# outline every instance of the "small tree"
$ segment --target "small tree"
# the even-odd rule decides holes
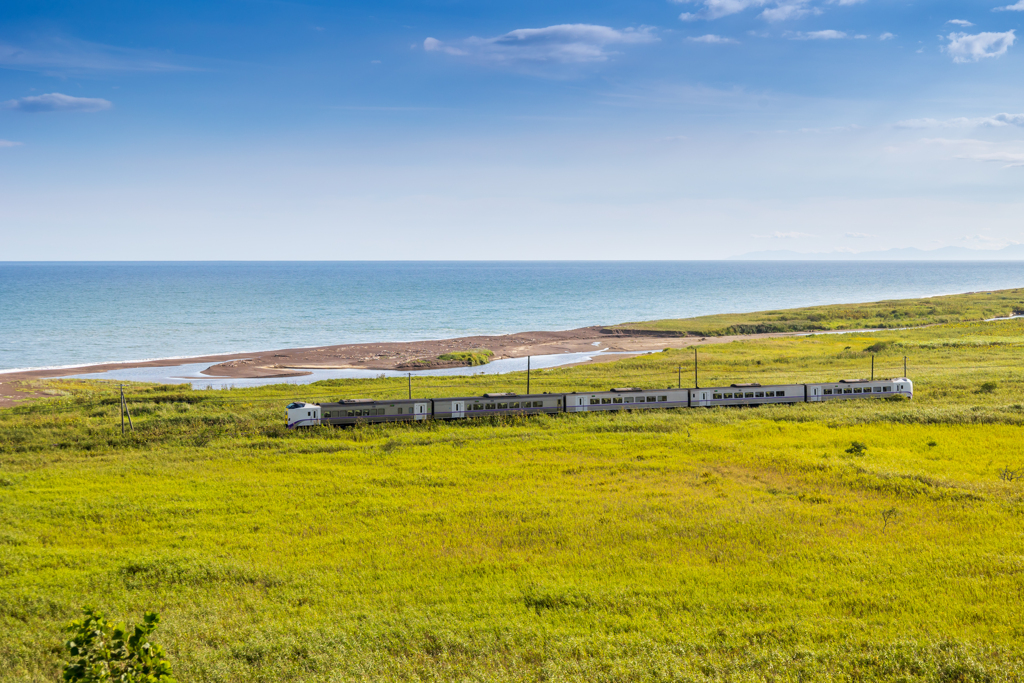
[[[173,677],[170,663],[164,657],[163,649],[158,645],[149,641],[148,636],[158,627],[159,617],[156,612],[146,612],[143,623],[132,627],[108,621],[103,613],[93,608],[88,607],[83,610],[85,618],[72,622],[66,629],[72,634],[71,639],[66,643],[73,660],[63,668],[63,681],[70,683],[177,683]]]

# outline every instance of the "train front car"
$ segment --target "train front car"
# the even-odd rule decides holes
[[[889,398],[895,396],[902,396],[909,399],[913,399],[913,383],[909,378],[904,377],[884,380],[858,379],[846,379],[831,383],[807,384],[807,402],[819,402],[835,400],[846,400],[864,398]]]
[[[318,404],[313,404],[302,402],[294,402],[287,405],[286,416],[286,426],[290,429],[308,426],[315,426],[320,424],[321,412],[321,406]]]

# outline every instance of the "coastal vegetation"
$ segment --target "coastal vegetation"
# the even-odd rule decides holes
[[[682,319],[670,319],[619,324],[606,328],[607,332],[621,334],[658,332],[673,336],[717,336],[804,331],[808,330],[885,329],[981,320],[1024,314],[1024,288],[913,299],[891,300],[870,303],[829,305],[749,313],[721,314]]]
[[[64,395],[0,412],[0,681],[54,681],[61,676],[63,626],[89,604],[118,620],[153,610],[161,614],[160,641],[179,681],[477,680],[498,681],[1015,681],[1024,679],[1024,632],[1019,615],[1024,586],[1024,452],[1019,448],[1024,420],[1024,319],[985,323],[960,321],[914,329],[752,340],[698,348],[697,382],[704,387],[738,382],[791,383],[869,376],[873,354],[876,377],[901,376],[906,356],[915,400],[545,416],[286,430],[284,406],[288,401],[407,395],[406,379],[344,380],[219,391],[138,384],[126,388],[135,429],[121,436],[116,385],[68,380],[46,384]],[[605,363],[532,372],[535,392],[693,385],[693,351],[685,348]],[[414,396],[439,396],[525,389],[524,373],[414,379]]]
[[[472,349],[464,351],[446,353],[438,356],[438,359],[444,361],[455,361],[460,362],[468,366],[474,366],[483,365],[491,361],[494,355],[493,351],[486,349]]]

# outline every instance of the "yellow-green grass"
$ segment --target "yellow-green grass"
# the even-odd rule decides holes
[[[870,329],[886,329],[966,321],[973,321],[1024,314],[1024,289],[1006,290],[876,302],[817,306],[783,310],[712,315],[683,319],[670,319],[618,324],[607,329],[620,333],[641,332],[658,332],[674,335],[711,336],[815,330]]]
[[[876,376],[899,376],[907,354],[916,400],[580,415],[287,431],[283,406],[289,399],[404,395],[403,380],[346,381],[210,392],[133,384],[129,393],[136,431],[121,438],[115,389],[102,383],[60,382],[70,395],[0,413],[0,681],[50,681],[58,679],[60,628],[85,603],[134,621],[148,608],[162,613],[157,639],[166,646],[181,681],[463,680],[1015,681],[1024,679],[1024,480],[1006,480],[1024,466],[1024,321],[946,325],[914,330],[764,340],[700,347],[701,383],[814,381],[868,375],[871,345],[889,342],[876,357]],[[664,352],[613,363],[534,372],[530,384],[544,391],[675,384],[682,364],[684,385],[692,370],[692,350]],[[413,392],[436,396],[522,389],[523,375],[418,379]],[[867,445],[864,455],[846,453],[853,440]]]
[[[448,353],[438,356],[438,360],[451,361],[460,361],[469,366],[474,366],[486,364],[492,359],[494,355],[493,351],[486,349],[470,349],[472,350]]]

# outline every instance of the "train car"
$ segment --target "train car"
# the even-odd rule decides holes
[[[431,407],[432,401],[428,399],[380,400],[366,399],[349,399],[333,403],[320,404],[322,414],[320,423],[331,425],[346,425],[360,423],[398,422],[430,419],[432,411]]]
[[[688,407],[688,389],[676,389],[654,390],[631,387],[623,387],[601,392],[576,392],[565,395],[566,412],[589,412]]]
[[[804,385],[762,385],[758,383],[744,383],[742,384],[733,384],[727,387],[714,387],[690,390],[691,399],[690,403],[691,407],[735,406],[755,406],[768,404],[805,402]]]
[[[898,395],[913,399],[913,383],[906,377],[883,380],[857,379],[846,379],[831,383],[807,384],[807,402],[820,402],[834,400],[845,400],[861,398],[885,398]]]
[[[513,393],[489,393],[481,396],[469,397],[457,397],[433,399],[433,416],[437,419],[456,419],[478,417],[499,414],[530,414],[563,412],[563,394],[535,394],[521,395]]]

